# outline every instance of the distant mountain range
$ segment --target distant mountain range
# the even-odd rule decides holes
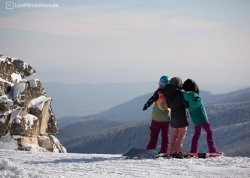
[[[51,83],[44,83],[43,85],[48,94],[52,99],[52,108],[58,120],[64,117],[68,118],[69,117],[73,118],[87,116],[96,114],[107,110],[119,105],[127,102],[139,96],[148,94],[148,96],[153,93],[157,86],[157,82],[137,82],[133,83],[112,83],[90,84],[73,84]],[[227,94],[217,95],[215,97],[209,98],[212,94],[206,91],[203,91],[204,99],[210,102],[206,103],[211,103],[219,101],[224,99],[229,99]],[[239,96],[237,93],[242,91],[240,90],[230,96],[230,97]],[[238,98],[239,102],[242,98]],[[244,95],[239,97],[245,97]]]
[[[67,149],[68,152],[87,153],[122,153],[135,146],[145,148],[149,139],[149,125],[150,125],[152,106],[144,113],[142,110],[143,105],[151,94],[151,93],[136,98],[95,115],[81,117],[63,118],[58,120],[61,131],[57,136]],[[218,148],[226,154],[224,155],[237,156],[250,156],[250,88],[249,88],[225,94],[215,95],[202,90],[201,94],[207,107],[209,119],[214,130],[215,138]],[[187,152],[190,146],[191,138],[193,131],[193,126],[190,120],[190,125],[188,129],[188,133],[185,142],[184,148]],[[208,151],[204,134],[203,134],[199,143],[200,151]]]

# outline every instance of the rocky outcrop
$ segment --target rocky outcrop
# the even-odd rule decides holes
[[[46,95],[46,92],[42,85],[41,81],[37,79],[26,80],[25,78],[37,72],[32,67],[21,60],[7,57],[0,54],[0,70],[1,68],[0,77],[0,140],[8,136],[16,140],[18,148],[28,150],[34,147],[40,147],[43,151],[58,152],[66,152],[65,148],[60,143],[54,135],[59,131],[55,116],[54,116],[51,105],[52,99]]]

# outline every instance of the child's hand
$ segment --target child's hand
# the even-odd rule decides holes
[[[148,107],[147,104],[144,104],[143,111],[147,110]]]

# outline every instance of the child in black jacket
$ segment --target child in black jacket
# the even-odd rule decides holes
[[[183,94],[181,90],[182,86],[182,80],[178,77],[174,77],[170,80],[169,84],[166,85],[164,89],[164,94],[167,99],[169,108],[171,109],[171,127],[173,128],[173,132],[171,144],[171,152],[173,153],[178,152],[176,153],[183,152],[183,144],[187,131],[187,127],[189,124],[187,118],[188,118],[188,114],[186,108],[188,107],[188,103],[184,100]]]

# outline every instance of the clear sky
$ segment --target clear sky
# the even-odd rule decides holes
[[[20,0],[14,0],[12,4],[8,4],[6,8],[6,1],[0,0],[0,52],[10,57],[17,57],[28,63],[37,70],[36,78],[40,78],[42,82],[84,83],[127,82],[158,81],[159,77],[165,74],[171,77],[178,76],[183,79],[192,78],[200,84],[201,88],[215,92],[231,91],[250,86],[250,0],[244,0],[77,0],[34,0],[30,1]],[[56,6],[58,7],[24,7],[26,2],[33,6],[39,4]],[[7,9],[14,5],[14,9]]]

